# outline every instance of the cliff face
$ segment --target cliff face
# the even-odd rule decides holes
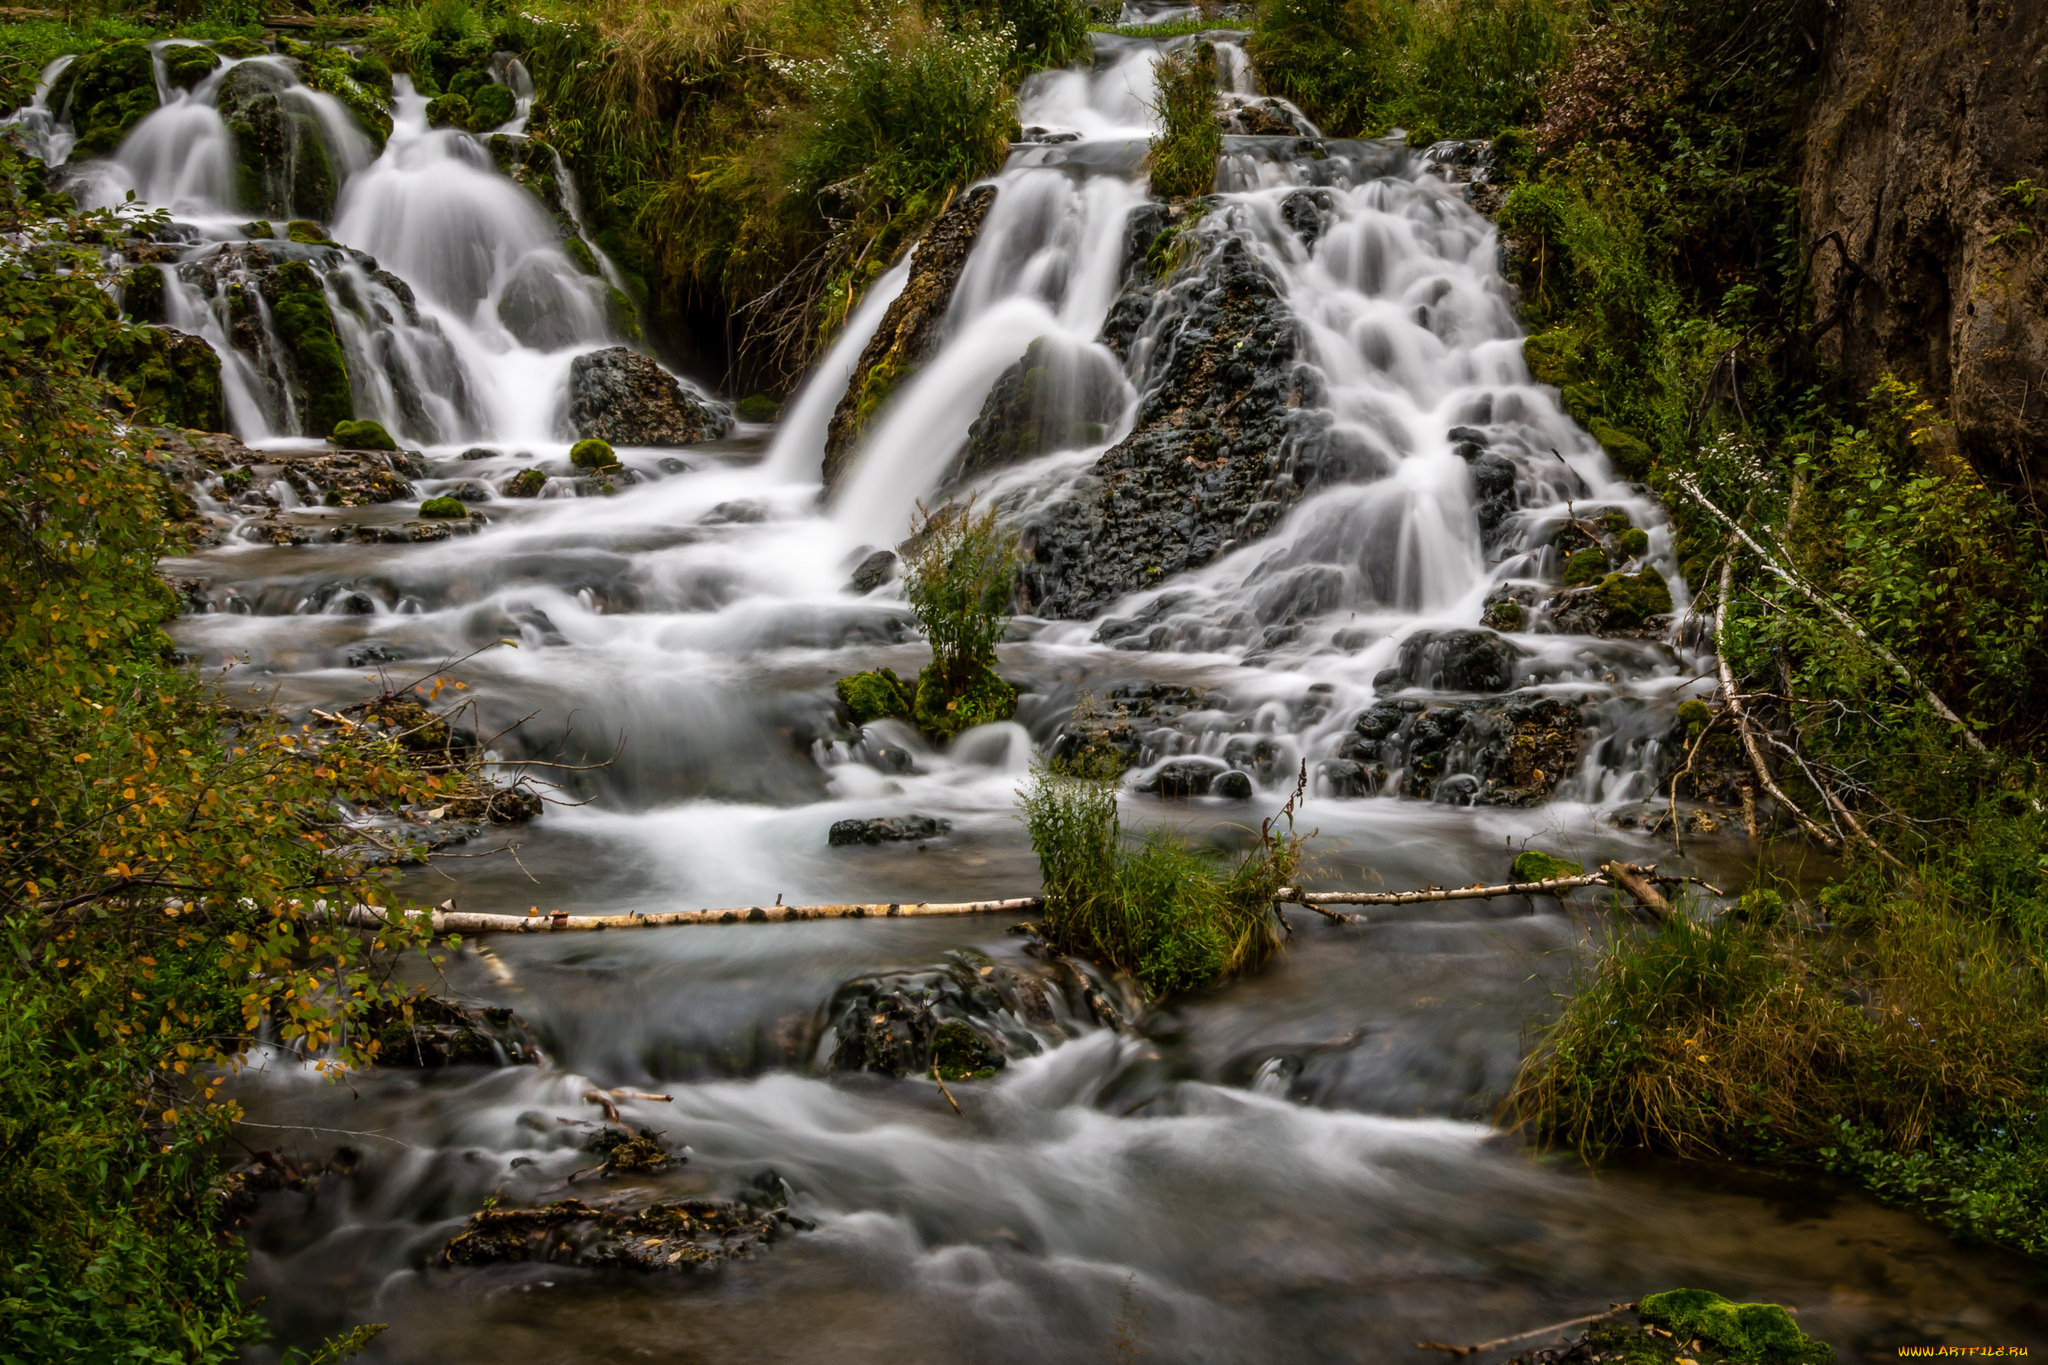
[[[1953,422],[1958,450],[1983,471],[2048,500],[2048,0],[1835,0],[1829,23],[1822,88],[1809,125],[1801,207],[1808,242],[1821,242],[1814,255],[1820,354],[1862,388],[1887,371],[1917,383]]]

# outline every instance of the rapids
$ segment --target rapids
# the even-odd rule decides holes
[[[229,541],[166,566],[195,608],[175,628],[181,646],[230,685],[300,710],[460,664],[477,729],[560,798],[538,822],[411,875],[421,899],[479,910],[617,911],[787,901],[1024,895],[1037,875],[1013,809],[1017,786],[1084,694],[1160,684],[1203,690],[1150,726],[1124,818],[1236,847],[1308,769],[1318,884],[1400,887],[1497,879],[1517,847],[1679,864],[1669,847],[1616,822],[1652,797],[1676,701],[1706,684],[1684,640],[1511,631],[1525,693],[1582,699],[1594,733],[1545,805],[1473,806],[1455,746],[1436,800],[1339,794],[1326,765],[1375,701],[1442,697],[1422,633],[1474,628],[1494,593],[1557,580],[1555,529],[1584,506],[1625,511],[1686,609],[1662,516],[1528,374],[1492,228],[1434,162],[1402,145],[1291,136],[1227,136],[1214,207],[1192,231],[1205,251],[1233,243],[1278,283],[1318,395],[1305,433],[1343,458],[1265,535],[1079,621],[1020,621],[1001,664],[1025,689],[1016,718],[937,749],[890,721],[856,731],[836,714],[830,682],[860,668],[921,666],[899,587],[849,594],[851,566],[901,538],[915,503],[942,495],[991,385],[1039,339],[1068,384],[1106,384],[1122,414],[1095,442],[986,475],[978,489],[1020,521],[1054,509],[1162,379],[1171,298],[1118,355],[1099,340],[1123,282],[1125,224],[1142,205],[1153,64],[1177,40],[1102,37],[1091,67],[1032,76],[1020,97],[1018,142],[953,298],[938,354],[878,414],[837,497],[820,503],[825,426],[908,266],[882,276],[776,424],[679,450],[621,448],[629,476],[612,496],[578,496],[562,420],[573,359],[625,340],[612,267],[586,238],[564,167],[559,212],[504,173],[493,151],[523,138],[532,85],[514,60],[498,67],[520,110],[492,139],[426,127],[425,100],[401,82],[390,140],[376,151],[339,103],[280,72],[341,176],[327,248],[262,235],[264,249],[315,265],[346,348],[355,406],[425,454],[419,495],[456,490],[488,519],[478,534],[419,545]],[[1488,1124],[1527,1040],[1604,917],[1505,901],[1409,909],[1341,930],[1298,914],[1287,951],[1258,977],[1153,1011],[1119,1032],[1068,1017],[994,1080],[956,1086],[958,1116],[929,1082],[829,1073],[828,1003],[849,979],[956,963],[1032,968],[1002,923],[954,920],[815,923],[523,938],[451,960],[449,987],[520,1011],[547,1052],[541,1067],[371,1072],[338,1086],[273,1053],[238,1082],[255,1143],[322,1159],[347,1146],[351,1169],[265,1201],[249,1231],[249,1285],[291,1346],[367,1320],[392,1323],[366,1361],[1404,1360],[1417,1340],[1479,1341],[1682,1283],[1789,1302],[1849,1359],[1911,1340],[2024,1339],[2025,1275],[1858,1198],[1736,1171],[1536,1157]],[[815,1228],[704,1279],[624,1279],[547,1265],[459,1271],[434,1265],[439,1244],[487,1198],[557,1198],[580,1165],[590,1085],[664,1091],[625,1110],[693,1154],[659,1189],[723,1193],[772,1168]],[[43,96],[10,122],[92,202],[168,208],[167,320],[218,350],[236,433],[251,444],[309,445],[270,318],[236,321],[250,225],[229,207],[228,141],[215,103],[232,61],[143,121],[110,159],[69,167],[69,129]],[[1164,763],[1193,757],[1247,773],[1254,799],[1166,801],[1135,790]],[[833,821],[913,813],[949,820],[947,835],[917,846],[828,847]],[[1513,467],[1516,510],[1487,528],[1457,427]],[[1257,96],[1234,33],[1215,33],[1231,101]],[[337,529],[391,513],[289,503],[295,523]],[[1724,879],[1741,876],[1742,850],[1707,838],[1687,856]],[[539,500],[498,494],[510,473],[539,459],[554,477]],[[1299,230],[1301,191],[1314,191],[1320,231]]]

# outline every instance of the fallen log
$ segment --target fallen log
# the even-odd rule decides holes
[[[1293,887],[1281,888],[1275,898],[1286,903],[1298,903],[1310,908],[1332,905],[1396,905],[1499,897],[1503,896],[1553,894],[1580,887],[1612,885],[1604,873],[1592,873],[1579,876],[1494,885],[1477,885],[1460,888],[1437,888],[1400,892],[1307,892]]]
[[[1645,870],[1630,864],[1610,861],[1601,868],[1643,908],[1660,919],[1669,919],[1676,913],[1669,901],[1658,891]]]

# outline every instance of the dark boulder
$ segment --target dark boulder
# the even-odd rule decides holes
[[[537,1064],[541,1055],[525,1027],[510,1008],[466,1007],[432,996],[415,996],[403,1001],[378,1005],[362,1020],[362,1026],[377,1042],[377,1064],[388,1067],[436,1068],[455,1065],[507,1066]]]
[[[846,590],[855,595],[866,595],[897,577],[898,563],[896,554],[889,550],[876,550],[862,558],[853,570]]]
[[[910,276],[860,356],[848,386],[828,426],[821,475],[827,493],[836,488],[847,471],[850,456],[872,417],[895,389],[931,354],[963,268],[996,194],[993,186],[980,186],[960,196],[928,226],[913,250]]]
[[[1101,444],[1123,409],[1123,376],[1114,361],[1100,347],[1078,346],[1051,336],[1034,339],[1022,359],[999,376],[973,426],[953,479],[965,480],[1048,453]]]
[[[1401,682],[1426,689],[1461,692],[1502,692],[1514,685],[1522,652],[1491,630],[1418,631],[1402,642],[1394,670]]]
[[[222,386],[220,357],[203,338],[167,327],[147,327],[130,330],[111,343],[101,357],[106,376],[125,389],[134,403],[133,420],[139,423],[167,425],[207,432],[225,432],[229,430]]]
[[[952,822],[942,819],[912,814],[903,816],[840,820],[834,823],[829,830],[828,843],[834,847],[881,844],[887,842],[918,842],[942,837],[950,831]]]
[[[1139,790],[1170,798],[1216,795],[1236,799],[1248,799],[1252,794],[1252,786],[1247,775],[1229,768],[1217,760],[1204,758],[1186,758],[1169,761],[1139,786]]]
[[[568,1198],[537,1208],[488,1207],[471,1216],[444,1249],[440,1258],[446,1265],[471,1266],[529,1262],[572,1265],[596,1269],[685,1272],[709,1271],[728,1261],[745,1258],[792,1230],[805,1230],[810,1226],[786,1213],[787,1184],[768,1171],[734,1201],[694,1198],[667,1201],[590,1203]]]
[[[1268,534],[1303,492],[1297,455],[1304,438],[1320,441],[1321,425],[1303,420],[1298,328],[1275,280],[1240,240],[1226,236],[1202,264],[1167,291],[1173,303],[1155,340],[1133,430],[1060,497],[1023,527],[1019,596],[1026,610],[1050,618],[1086,619],[1119,597],[1215,559],[1232,546]]]
[[[579,356],[571,364],[569,387],[569,422],[575,437],[631,446],[682,446],[723,436],[731,425],[724,407],[696,397],[651,359],[620,345]]]
[[[114,151],[135,125],[159,107],[152,58],[146,41],[125,39],[79,57],[59,77],[48,96],[48,105],[70,124],[77,138],[72,155],[75,160],[106,156]]]

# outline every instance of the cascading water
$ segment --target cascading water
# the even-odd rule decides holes
[[[165,272],[169,320],[222,352],[236,425],[248,439],[305,434],[264,273],[298,261],[314,271],[347,354],[354,406],[426,447],[414,491],[458,490],[489,519],[476,536],[401,547],[347,536],[380,509],[284,508],[314,543],[278,550],[236,541],[167,566],[199,609],[177,624],[185,648],[288,707],[355,698],[369,669],[403,681],[463,653],[478,726],[508,761],[541,756],[568,797],[495,857],[420,874],[425,898],[512,912],[1023,894],[1037,875],[1013,812],[1017,785],[1087,692],[1106,700],[1131,740],[1135,786],[1218,793],[1179,802],[1131,791],[1124,815],[1233,847],[1308,766],[1321,882],[1399,886],[1491,880],[1528,841],[1572,856],[1664,856],[1606,818],[1647,794],[1673,703],[1700,670],[1661,630],[1590,633],[1556,588],[1567,529],[1611,513],[1641,533],[1619,568],[1662,564],[1684,609],[1661,519],[1526,371],[1490,225],[1407,147],[1328,141],[1280,102],[1259,99],[1229,34],[1213,34],[1233,125],[1223,161],[1209,212],[1175,219],[1170,261],[1145,259],[1169,222],[1143,191],[1153,64],[1173,40],[1101,38],[1093,67],[1033,76],[1019,104],[1022,127],[927,364],[873,418],[824,508],[818,469],[833,411],[910,267],[878,280],[769,441],[758,429],[676,451],[626,448],[609,498],[562,461],[560,400],[573,359],[618,337],[603,275],[577,270],[556,220],[468,134],[427,128],[423,99],[402,86],[387,146],[358,165],[320,94],[294,94],[340,166],[330,241],[248,235],[221,191],[217,99],[234,63],[166,103],[80,183],[163,194],[181,222]],[[1398,1360],[1416,1339],[1478,1341],[1681,1282],[1800,1303],[1803,1326],[1846,1347],[1979,1327],[2027,1295],[2016,1272],[1861,1203],[1628,1167],[1597,1181],[1530,1161],[1485,1124],[1520,1055],[1520,1029],[1569,971],[1579,927],[1553,904],[1422,906],[1343,931],[1308,925],[1261,975],[1139,1018],[1111,982],[1037,960],[990,922],[889,920],[524,937],[452,959],[448,987],[517,1009],[546,1050],[543,1066],[371,1072],[337,1088],[274,1056],[241,1086],[261,1131],[314,1158],[352,1149],[310,1192],[267,1203],[249,1229],[251,1286],[293,1344],[366,1320],[394,1324],[365,1357],[396,1362],[688,1358],[741,1349],[775,1360],[1099,1360],[1119,1341],[1156,1360]],[[851,567],[900,537],[915,500],[970,488],[1028,529],[1039,600],[1072,608],[1021,625],[1001,664],[1026,687],[1016,718],[937,748],[893,721],[853,729],[833,709],[830,681],[859,669],[921,665],[898,587],[848,591]],[[690,1289],[551,1266],[451,1270],[437,1249],[478,1205],[587,1197],[592,1087],[646,1087],[623,1115],[693,1149],[689,1165],[625,1185],[724,1194],[772,1167],[815,1228]],[[1235,446],[1179,453],[1175,389],[1213,338],[1189,325],[1246,298],[1274,364],[1228,383],[1264,394],[1285,465],[1223,532],[1191,510],[1174,572],[1103,568],[1120,554],[1177,549],[1081,519],[1144,448],[1200,473],[1184,502],[1223,495]],[[1009,1067],[945,1099],[925,1080],[825,1075],[870,997],[858,981],[997,993]],[[974,464],[1010,381],[1053,396],[1028,448]],[[920,845],[829,847],[834,821],[920,813],[949,826]],[[547,462],[549,497],[500,496],[517,458],[470,444],[523,445]],[[41,100],[14,120],[61,164],[63,123]],[[531,84],[500,63],[524,121]]]

